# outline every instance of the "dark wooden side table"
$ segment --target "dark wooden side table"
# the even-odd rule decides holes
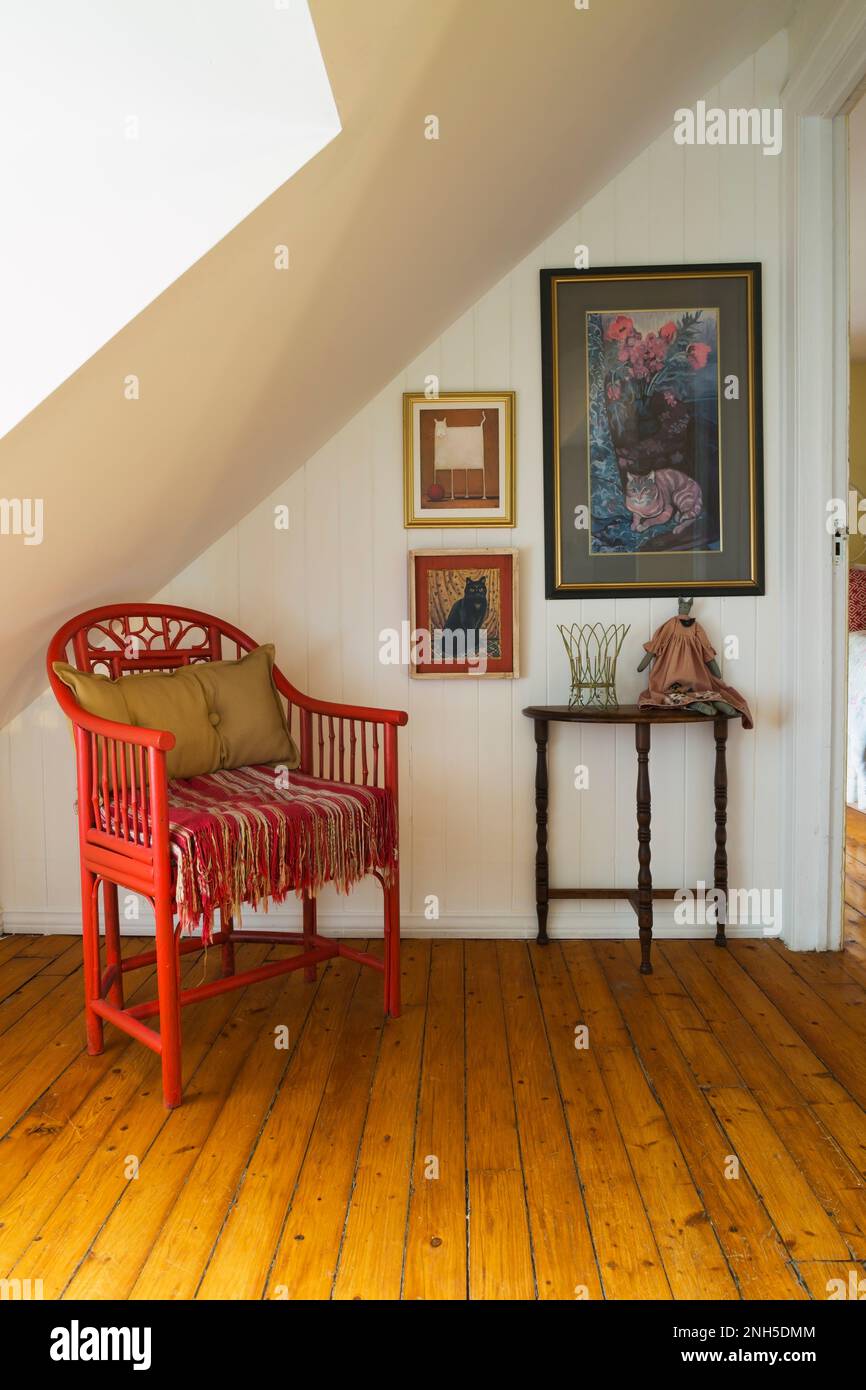
[[[554,899],[627,899],[637,916],[641,949],[640,973],[652,973],[651,952],[654,899],[672,899],[678,890],[653,887],[650,867],[651,855],[650,837],[651,809],[649,762],[651,725],[712,724],[715,738],[715,775],[714,779],[715,829],[714,888],[728,894],[726,840],[727,804],[726,740],[729,716],[710,717],[684,710],[643,709],[633,704],[608,708],[588,708],[565,706],[530,706],[522,712],[533,721],[537,753],[535,787],[536,811],[536,897],[539,944],[546,944],[549,900]],[[638,856],[637,887],[554,888],[549,885],[547,840],[548,814],[548,767],[547,758],[549,723],[634,724],[637,756],[637,786],[636,797]],[[718,946],[726,945],[724,920],[718,920],[715,941]]]

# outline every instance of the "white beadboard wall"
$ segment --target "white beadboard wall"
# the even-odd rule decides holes
[[[539,268],[570,265],[576,244],[587,244],[593,265],[757,260],[763,262],[764,390],[767,594],[764,598],[698,599],[694,610],[720,649],[725,635],[738,636],[740,657],[724,663],[725,678],[748,694],[757,731],[733,731],[729,744],[729,860],[732,885],[774,889],[779,883],[781,721],[790,705],[780,688],[779,496],[783,481],[780,453],[780,161],[754,148],[678,147],[668,131],[453,325],[299,471],[173,581],[159,597],[222,614],[263,641],[275,640],[280,663],[298,686],[326,698],[406,708],[411,719],[401,735],[401,864],[405,931],[432,934],[527,935],[534,930],[534,744],[523,706],[567,700],[567,664],[556,624],[588,619],[631,624],[620,662],[619,698],[631,702],[645,683],[635,670],[644,640],[674,610],[671,599],[547,602],[544,597]],[[420,389],[431,372],[444,390],[512,388],[517,392],[518,525],[513,530],[405,531],[402,522],[401,394]],[[407,551],[450,544],[461,546],[510,544],[520,548],[521,680],[418,682],[378,661],[379,633],[407,618]],[[72,750],[66,725],[47,693],[0,733],[0,893],[6,930],[76,930],[78,893]],[[632,730],[551,729],[551,883],[590,886],[633,883],[636,874],[635,761]],[[654,880],[667,887],[713,879],[712,741],[709,729],[655,731],[651,758]],[[727,107],[777,106],[786,68],[786,35],[779,34],[705,96],[708,104]],[[637,927],[630,909],[614,902],[551,905],[553,934],[634,936]],[[379,930],[379,887],[370,882],[346,900],[327,890],[320,908],[324,929]],[[579,762],[590,770],[590,788],[576,792],[572,772]],[[658,934],[676,934],[669,909],[658,906]],[[274,529],[274,506],[290,507],[289,532]],[[439,919],[424,916],[429,895],[439,898]],[[292,903],[272,915],[281,923],[297,915]]]

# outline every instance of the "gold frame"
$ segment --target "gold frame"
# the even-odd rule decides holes
[[[763,594],[763,566],[759,553],[762,512],[761,480],[758,468],[758,446],[756,393],[760,385],[756,375],[757,354],[760,350],[755,308],[755,265],[747,263],[732,267],[694,266],[672,267],[663,269],[635,267],[624,270],[609,268],[579,275],[580,281],[601,282],[656,280],[745,278],[747,290],[747,346],[749,365],[749,423],[750,538],[749,543],[750,574],[748,578],[722,581],[725,591],[744,590],[749,593]],[[564,582],[562,575],[561,490],[560,469],[560,417],[558,357],[558,285],[573,282],[578,278],[566,272],[552,272],[549,277],[549,304],[552,351],[552,413],[554,481],[553,495],[555,596],[565,598],[599,590],[609,594],[621,589],[627,591],[626,597],[634,596],[635,587],[657,590],[688,591],[695,594],[719,592],[717,581],[656,581],[638,586],[631,582],[613,582],[607,579],[591,582]],[[721,414],[718,428],[721,440]]]
[[[513,661],[512,670],[480,673],[439,670],[429,671],[419,671],[410,656],[410,676],[415,679],[467,679],[471,681],[520,678],[519,661],[519,550],[515,547],[485,547],[462,550],[453,548],[423,548],[408,551],[409,590],[409,623],[410,645],[415,628],[416,606],[415,558],[430,556],[445,558],[457,554],[476,556],[499,556],[510,555],[512,559],[512,615],[513,637],[512,643]]]
[[[516,391],[440,391],[436,397],[428,397],[425,392],[407,392],[403,394],[404,529],[477,528],[481,527],[510,528],[516,526]],[[504,454],[503,515],[477,515],[467,509],[466,518],[417,517],[414,510],[414,480],[416,463],[413,446],[413,409],[416,403],[435,407],[452,402],[468,405],[492,401],[499,405],[502,411]]]

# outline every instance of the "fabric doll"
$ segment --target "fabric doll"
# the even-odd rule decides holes
[[[742,714],[744,728],[753,728],[753,722],[747,702],[735,689],[723,683],[716,655],[703,628],[690,616],[693,598],[678,601],[678,614],[662,624],[644,646],[646,654],[637,668],[640,672],[650,667],[648,688],[639,696],[639,707],[683,707],[708,716]]]

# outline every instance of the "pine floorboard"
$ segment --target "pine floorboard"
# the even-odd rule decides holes
[[[655,942],[653,976],[638,975],[636,942],[405,941],[402,960],[403,1012],[399,1021],[381,1018],[381,977],[346,959],[330,961],[309,984],[297,972],[184,1010],[185,1104],[170,1114],[162,1108],[158,1058],[107,1025],[104,1055],[89,1058],[82,1043],[80,940],[67,937],[0,937],[0,1278],[42,1279],[45,1298],[354,1300],[825,1299],[837,1281],[866,1271],[866,819],[849,820],[844,951],[793,955],[777,942],[741,940],[720,951],[709,940]],[[219,952],[183,959],[189,983],[218,975]],[[239,970],[290,949],[247,944],[238,949]],[[153,993],[153,968],[144,967],[126,979],[128,996]]]

